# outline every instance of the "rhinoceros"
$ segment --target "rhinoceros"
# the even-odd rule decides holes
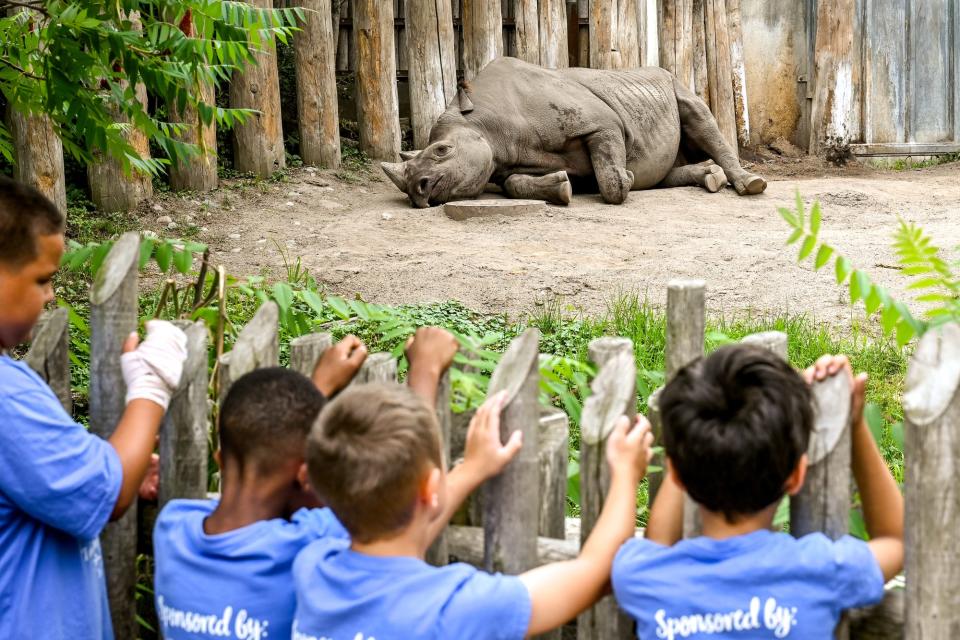
[[[767,182],[741,168],[735,153],[724,140],[707,105],[665,69],[648,67],[626,70],[596,70],[580,68],[549,70],[509,57],[494,59],[468,84],[461,84],[457,94],[431,131],[429,145],[401,163],[381,163],[382,170],[416,207],[434,206],[453,200],[477,198],[490,182],[500,186],[508,197],[540,199],[556,204],[569,204],[572,194],[571,180],[596,185],[605,203],[622,204],[630,191],[655,187],[700,186],[715,193],[729,182],[740,195],[763,193]]]

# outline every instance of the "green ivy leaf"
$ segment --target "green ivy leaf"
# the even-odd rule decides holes
[[[153,238],[145,237],[141,239],[138,267],[138,270],[142,270],[148,263],[152,255],[155,244],[155,240]]]
[[[896,331],[896,339],[899,346],[903,347],[916,335],[916,331],[911,323],[903,319],[897,324]]]
[[[351,316],[351,308],[342,298],[334,296],[327,297],[327,303],[336,314],[345,320],[349,319]]]
[[[94,275],[98,272],[112,247],[112,243],[101,245],[94,250],[91,256],[90,263],[91,271]]]
[[[796,229],[800,226],[797,218],[789,209],[782,207],[777,209],[782,218],[789,224]]]
[[[801,228],[797,228],[791,235],[788,239],[786,244],[789,246],[795,243],[804,236],[804,230]]]
[[[851,266],[849,260],[842,256],[838,256],[835,263],[835,270],[837,283],[841,284],[845,282],[851,271]]]
[[[859,269],[853,272],[849,285],[851,304],[855,304],[859,300],[864,299],[870,294],[872,287],[868,276]]]
[[[815,259],[814,269],[819,270],[827,264],[833,255],[834,249],[828,245],[824,244],[820,246]]]
[[[801,262],[807,258],[814,251],[812,250],[816,247],[817,239],[814,235],[808,235],[804,241],[803,245],[801,247],[798,258],[798,262]]]
[[[184,250],[176,251],[173,256],[173,263],[177,271],[182,274],[187,274],[192,266],[193,256],[191,252],[185,249]]]
[[[293,291],[289,284],[282,282],[277,282],[272,289],[273,297],[283,314],[287,313],[293,303],[294,297]]]
[[[173,252],[173,247],[167,240],[157,245],[154,258],[160,269],[164,274],[169,270]]]
[[[866,311],[868,315],[872,315],[882,306],[883,302],[882,298],[879,292],[880,288],[875,286],[871,288],[870,294],[866,297],[865,302]]]
[[[886,334],[890,334],[894,329],[900,319],[900,314],[893,303],[885,306],[881,316],[881,324],[885,335]]]
[[[810,231],[814,236],[818,236],[821,228],[821,223],[822,215],[819,201],[815,201],[811,210],[811,214]]]

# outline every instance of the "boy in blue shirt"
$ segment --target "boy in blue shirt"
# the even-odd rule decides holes
[[[219,500],[172,500],[159,514],[154,533],[156,607],[163,635],[168,640],[234,637],[250,640],[289,640],[295,605],[291,568],[295,557],[308,543],[328,537],[344,538],[348,535],[329,509],[323,508],[310,487],[304,461],[307,434],[325,402],[350,381],[366,357],[366,348],[355,336],[349,336],[324,354],[311,379],[281,367],[257,370],[240,378],[231,388],[223,404],[219,423],[221,449],[216,455],[221,467],[222,492]],[[437,383],[457,352],[457,342],[448,331],[422,327],[408,345],[409,384],[434,403]]]
[[[742,345],[726,347],[682,369],[663,391],[660,401],[668,474],[652,509],[646,539],[629,540],[616,556],[612,583],[619,604],[636,619],[640,638],[831,638],[843,609],[874,604],[882,598],[884,583],[900,571],[903,564],[903,498],[863,419],[865,374],[854,379],[846,357],[824,356],[802,377],[785,362],[767,350]],[[802,487],[807,467],[807,451],[814,420],[809,383],[837,374],[852,378],[852,464],[871,541],[865,542],[846,536],[834,542],[818,532],[798,539],[771,531],[774,514],[784,494],[796,495]],[[703,536],[682,541],[683,488],[698,505],[703,524]]]
[[[113,636],[107,600],[102,557],[98,537],[108,520],[118,518],[133,504],[148,465],[163,414],[180,377],[187,338],[170,323],[148,323],[148,337],[139,347],[135,333],[127,339],[121,364],[127,389],[126,410],[109,441],[96,437],[70,419],[49,387],[27,365],[0,354],[0,639],[13,640],[41,637],[53,640],[110,640]],[[34,189],[0,177],[0,352],[26,342],[45,305],[53,300],[52,280],[64,250],[64,219],[56,207]]]
[[[559,627],[595,602],[608,584],[611,562],[618,547],[634,533],[637,485],[644,475],[652,441],[648,424],[641,419],[632,431],[626,418],[619,419],[606,452],[612,479],[603,512],[577,560],[546,565],[517,576],[492,575],[460,563],[437,568],[424,563],[424,554],[464,498],[485,480],[499,473],[523,445],[517,431],[502,445],[499,421],[506,394],[498,394],[483,405],[468,429],[464,460],[447,475],[441,452],[437,419],[431,407],[397,385],[369,385],[347,391],[324,409],[308,440],[308,466],[313,487],[349,532],[352,540],[329,538],[310,544],[294,563],[297,606],[292,640],[518,639]]]

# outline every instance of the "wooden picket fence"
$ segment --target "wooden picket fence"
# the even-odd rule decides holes
[[[581,415],[580,478],[581,520],[565,519],[568,453],[568,418],[563,412],[539,405],[539,332],[531,328],[512,342],[491,378],[490,393],[506,389],[510,395],[502,419],[502,433],[522,430],[525,444],[518,458],[498,477],[486,483],[428,554],[431,562],[444,565],[451,557],[495,571],[518,573],[546,562],[573,558],[598,518],[609,482],[603,448],[618,416],[636,414],[636,371],[632,342],[623,338],[601,338],[590,344],[589,358],[599,370]],[[954,537],[960,520],[960,327],[947,325],[925,335],[911,361],[905,389],[906,443],[906,589],[890,589],[882,606],[849,614],[843,633],[855,638],[949,638],[960,623],[960,562]],[[138,325],[138,235],[130,232],[113,245],[91,292],[90,424],[95,435],[109,437],[124,409],[124,386],[120,369],[120,344]],[[209,399],[208,328],[201,323],[180,322],[188,337],[188,356],[180,389],[174,395],[160,435],[160,505],[174,498],[206,498],[212,407]],[[804,491],[791,501],[791,529],[796,536],[819,530],[834,538],[847,533],[851,486],[848,381],[836,378],[816,385],[817,424],[810,450],[811,465]],[[135,510],[107,527],[102,539],[112,614],[117,638],[137,638],[135,607],[137,517]],[[668,286],[666,360],[667,376],[704,353],[705,284],[698,282],[673,282]],[[239,334],[231,350],[219,359],[219,398],[244,373],[279,363],[278,308],[268,301]],[[69,327],[66,309],[58,309],[44,316],[25,361],[49,383],[66,408],[70,410]],[[579,618],[576,631],[579,639],[609,640],[632,637],[632,624],[609,596]],[[437,408],[447,459],[453,462],[461,456],[468,415],[451,415],[449,376],[441,382]],[[290,342],[290,367],[307,374],[332,342],[330,334],[314,334]],[[354,382],[397,380],[397,362],[388,354],[371,354]],[[787,335],[767,332],[746,338],[786,357]],[[651,422],[659,429],[656,393],[649,401]],[[689,517],[684,533],[695,536],[699,523]],[[659,486],[657,475],[651,477],[650,498],[654,497]],[[560,639],[559,630],[544,637]]]

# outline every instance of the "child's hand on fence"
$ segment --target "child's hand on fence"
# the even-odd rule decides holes
[[[353,335],[349,335],[327,350],[317,363],[313,372],[312,379],[316,387],[326,398],[330,398],[349,384],[367,357],[367,348],[361,340]]]
[[[619,418],[608,440],[607,447],[607,460],[613,474],[629,473],[634,474],[634,481],[639,482],[646,474],[647,466],[653,455],[652,445],[653,437],[650,424],[643,415],[638,415],[632,428],[626,415]]]
[[[458,350],[459,345],[455,337],[448,331],[439,327],[422,327],[408,340],[405,351],[411,371],[416,370],[433,375],[439,378],[450,366]]]
[[[865,372],[854,376],[848,357],[844,355],[832,355],[828,354],[820,357],[815,364],[804,371],[804,379],[811,385],[824,380],[835,375],[845,375],[849,377],[851,382],[851,423],[855,426],[860,424],[863,420],[866,387],[868,380],[868,376]]]
[[[519,430],[511,434],[506,444],[502,444],[500,432],[500,416],[507,399],[507,392],[503,391],[488,399],[478,410],[470,424],[466,438],[465,453],[463,465],[468,466],[479,482],[496,475],[515,457],[522,447],[522,434]]]
[[[166,411],[172,395],[180,383],[184,362],[187,356],[187,339],[185,334],[170,322],[155,320],[147,322],[147,337],[141,344],[135,333],[130,335],[124,345],[121,360],[122,375],[127,388],[126,403],[139,399],[149,400],[159,405]]]

